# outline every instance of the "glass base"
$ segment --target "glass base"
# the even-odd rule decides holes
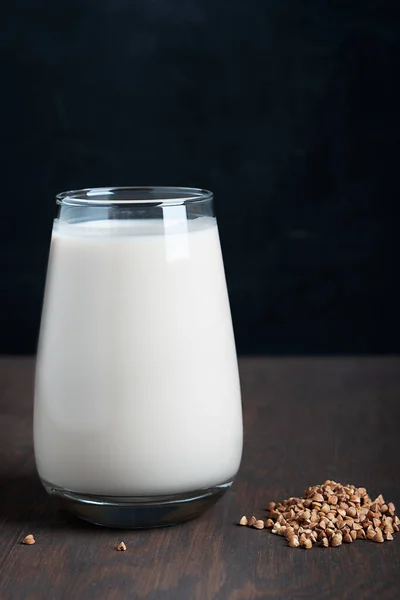
[[[64,489],[42,480],[42,483],[49,494],[57,499],[60,508],[67,511],[81,519],[102,526],[118,528],[148,528],[174,525],[197,517],[218,501],[232,484],[232,480],[227,482],[207,488],[185,493],[161,496],[141,497],[125,497],[90,495],[81,494]]]

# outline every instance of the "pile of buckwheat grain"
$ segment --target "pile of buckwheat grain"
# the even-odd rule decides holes
[[[393,540],[393,533],[399,531],[400,520],[395,513],[395,507],[393,503],[386,504],[381,493],[375,500],[371,499],[364,487],[357,488],[353,485],[344,485],[328,479],[321,485],[317,485],[306,489],[302,498],[292,497],[278,503],[270,502],[267,507],[269,513],[266,522],[253,516],[248,519],[244,515],[240,520],[240,525],[246,525],[258,529],[271,528],[273,534],[277,534],[285,537],[292,548],[302,547],[308,549],[317,544],[325,548],[329,546],[337,547],[344,543],[350,543],[358,539],[367,539],[377,542],[383,542],[387,540]]]

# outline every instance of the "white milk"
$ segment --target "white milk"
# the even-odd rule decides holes
[[[170,494],[196,490],[231,480],[238,470],[242,449],[241,402],[233,333],[217,227],[213,218],[202,217],[189,222],[137,221],[96,221],[71,225],[56,221],[52,237],[36,378],[34,433],[36,462],[41,478],[54,485],[81,493],[132,496]]]

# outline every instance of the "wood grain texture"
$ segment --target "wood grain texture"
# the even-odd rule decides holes
[[[34,360],[27,358],[2,358],[0,364],[0,600],[70,600],[110,599],[217,600],[295,599],[320,600],[397,600],[400,596],[400,533],[393,541],[381,545],[362,541],[335,549],[292,550],[287,547],[284,540],[270,533],[237,526],[236,522],[242,514],[262,515],[268,501],[301,494],[305,487],[330,478],[367,487],[372,494],[382,493],[400,506],[400,358],[277,359],[249,358],[240,361],[244,405],[245,443],[242,467],[232,490],[212,509],[198,520],[171,528],[143,531],[117,531],[88,525],[56,512],[39,483],[35,470],[32,449],[32,395]],[[32,547],[20,543],[27,533],[33,533],[37,541]],[[122,539],[127,545],[127,552],[117,552],[115,548]]]

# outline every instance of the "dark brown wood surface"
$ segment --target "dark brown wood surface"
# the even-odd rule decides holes
[[[57,513],[40,485],[35,470],[32,448],[32,395],[34,360],[27,358],[2,358],[0,366],[0,599],[101,600],[143,599],[154,600],[250,600],[254,599],[359,600],[398,600],[400,596],[400,533],[394,541],[381,544],[361,541],[338,548],[302,550],[287,548],[283,537],[235,525],[242,514],[262,516],[268,501],[301,494],[305,487],[331,478],[367,487],[371,494],[383,493],[386,498],[400,505],[400,358],[275,359],[249,358],[240,361],[244,405],[245,444],[242,466],[233,488],[216,506],[197,520],[170,528],[142,531],[124,531],[105,529],[80,522]],[[21,545],[22,538],[32,532],[38,542],[32,546]],[[127,552],[117,552],[115,547],[123,539],[128,547]]]

